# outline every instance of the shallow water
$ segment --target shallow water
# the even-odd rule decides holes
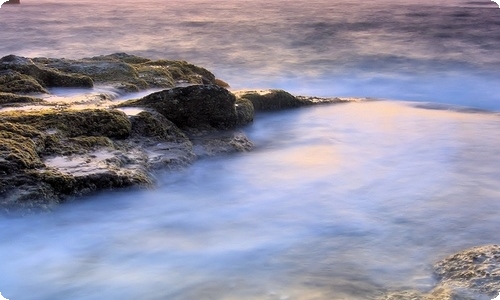
[[[204,160],[181,172],[163,174],[156,190],[106,193],[61,206],[53,212],[0,220],[1,291],[11,299],[280,299],[371,299],[386,289],[413,288],[425,291],[432,288],[431,264],[449,254],[471,246],[498,242],[500,238],[498,212],[500,208],[499,163],[500,140],[495,137],[500,129],[500,119],[497,114],[473,113],[417,108],[411,103],[377,101],[373,102],[328,105],[273,114],[262,114],[254,124],[244,129],[257,145],[254,152]]]
[[[145,191],[130,190],[96,195],[60,206],[55,211],[16,218],[0,217],[0,293],[11,299],[369,299],[388,289],[414,288],[424,291],[432,288],[431,263],[467,247],[498,242],[500,194],[499,118],[500,102],[500,10],[490,1],[425,1],[416,6],[409,1],[372,1],[368,3],[345,1],[207,1],[123,1],[104,5],[92,0],[75,0],[70,3],[26,0],[23,4],[0,7],[0,56],[13,53],[30,57],[37,56],[79,58],[122,51],[154,58],[183,59],[209,68],[235,88],[283,88],[297,94],[325,96],[360,96],[419,101],[415,102],[379,101],[321,106],[272,114],[259,114],[254,123],[244,129],[257,146],[253,152],[202,160],[182,172],[159,174],[157,189]],[[121,95],[105,86],[85,91],[55,89],[52,100],[90,98],[100,94],[121,100],[144,95]]]

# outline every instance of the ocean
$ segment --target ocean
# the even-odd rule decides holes
[[[0,9],[0,56],[9,55],[79,58],[121,52],[153,58],[185,60],[211,70],[235,89],[282,88],[296,95],[367,97],[375,101],[323,106],[256,115],[254,123],[242,129],[256,145],[252,152],[202,159],[183,171],[158,173],[156,189],[105,192],[66,203],[49,212],[16,217],[0,217],[0,292],[8,299],[298,299],[372,299],[388,290],[414,289],[425,292],[433,288],[432,263],[466,247],[500,242],[500,173],[500,7],[491,1],[427,1],[385,0],[364,2],[343,0],[212,1],[192,0],[181,1],[129,0],[104,3],[95,0],[55,1],[25,1],[20,5],[3,5]],[[63,96],[73,91],[59,90]]]

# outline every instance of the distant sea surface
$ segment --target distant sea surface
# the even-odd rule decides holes
[[[374,299],[386,291],[412,289],[425,292],[433,288],[432,263],[471,246],[500,243],[500,13],[499,7],[490,1],[348,1],[250,1],[246,0],[214,1],[185,0],[181,1],[37,1],[21,0],[21,5],[3,5],[0,9],[0,56],[9,55],[79,58],[121,52],[157,59],[181,59],[205,67],[235,88],[279,88],[301,95],[370,97],[388,99],[258,114],[253,123],[242,129],[256,145],[251,152],[200,160],[186,170],[157,174],[158,185],[155,189],[105,192],[66,203],[49,212],[16,217],[0,216],[0,293],[11,300],[77,299],[262,300]]]
[[[285,0],[267,1],[257,0],[205,1],[201,0],[171,1],[148,0],[100,1],[93,0],[47,1],[24,0],[21,5],[4,5],[0,10],[0,56],[14,54],[32,57],[37,56],[79,58],[118,52],[125,52],[152,58],[181,59],[206,67],[236,88],[283,88],[293,93],[323,96],[357,96],[450,103],[485,109],[500,110],[500,9],[494,2],[486,0],[474,1],[457,0],[435,1],[380,0],[376,1],[322,0],[298,1]]]

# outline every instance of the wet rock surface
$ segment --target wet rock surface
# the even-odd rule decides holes
[[[401,300],[405,299],[424,300],[490,300],[498,296],[500,292],[500,245],[488,245],[484,246],[474,247],[449,256],[433,265],[434,272],[437,282],[437,286],[427,293],[423,293],[416,291],[399,291],[387,293],[379,298],[381,300]]]
[[[154,172],[159,170],[184,168],[200,158],[252,150],[253,144],[239,128],[252,122],[256,111],[285,109],[321,103],[333,103],[349,101],[336,98],[297,97],[280,90],[229,92],[227,83],[215,77],[210,71],[183,61],[153,60],[123,53],[112,54],[76,60],[53,58],[28,58],[12,55],[0,58],[0,204],[2,210],[50,207],[73,197],[107,189],[154,186]],[[147,89],[163,89],[140,98],[126,101],[115,101],[116,95],[95,90],[96,85],[110,87],[122,95]],[[79,88],[87,94],[68,98],[54,96],[49,92],[54,88]]]

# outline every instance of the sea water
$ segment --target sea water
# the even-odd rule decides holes
[[[366,1],[340,0],[278,0],[274,1],[254,0],[187,0],[183,1],[139,0],[110,1],[84,0],[61,1],[47,0],[24,0],[21,5],[3,5],[0,9],[0,56],[15,54],[30,57],[36,56],[78,58],[121,52],[144,56],[154,59],[181,59],[206,67],[235,88],[281,88],[297,94],[324,96],[357,96],[450,103],[487,109],[500,109],[500,9],[494,2],[487,0],[472,1],[460,0],[432,1],[388,0]]]
[[[500,115],[499,80],[500,10],[490,1],[444,1],[438,5],[431,2],[380,1],[367,3],[344,1],[173,1],[135,1],[104,4],[89,0],[62,3],[43,1],[0,7],[0,55],[15,55],[79,58],[121,51],[153,58],[183,59],[207,67],[236,88],[282,88],[301,95],[358,96],[406,100],[376,101],[320,106],[282,112],[257,114],[254,123],[242,129],[256,145],[251,152],[201,160],[183,171],[158,173],[156,189],[106,192],[73,201],[46,213],[0,218],[0,293],[10,299],[371,299],[387,290],[410,288],[425,291],[433,288],[432,263],[466,247],[499,242],[500,176]]]

